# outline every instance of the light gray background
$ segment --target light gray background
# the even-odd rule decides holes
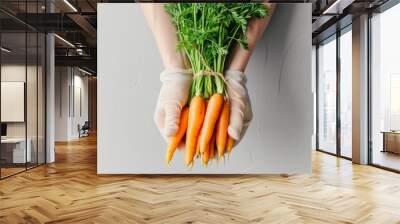
[[[184,166],[183,152],[177,152],[170,166],[164,164],[166,145],[153,122],[153,113],[160,87],[159,75],[163,68],[161,59],[153,37],[138,5],[132,4],[99,4],[98,13],[98,174],[181,174],[185,173],[236,174],[307,173],[311,172],[311,143],[313,115],[311,84],[311,4],[291,4],[279,5],[270,25],[256,49],[246,71],[248,78],[248,87],[253,106],[254,118],[244,138],[225,162],[213,163],[205,168],[198,161],[191,170]]]

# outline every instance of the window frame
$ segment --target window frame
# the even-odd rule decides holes
[[[316,46],[316,73],[315,71],[316,79],[316,140],[315,138],[316,145],[316,151],[322,152],[331,155],[349,160],[352,160],[352,158],[347,156],[342,155],[341,150],[341,110],[340,106],[341,102],[341,67],[340,62],[341,58],[340,51],[340,37],[348,32],[352,32],[352,23],[350,23],[339,30],[335,33],[328,37],[320,41]],[[320,76],[319,71],[320,66],[319,63],[319,52],[318,50],[321,44],[329,42],[331,41],[336,41],[336,152],[334,153],[324,150],[319,147],[319,134],[320,136],[319,129],[319,114],[320,110],[319,99],[320,94],[319,89],[320,82],[319,77]]]

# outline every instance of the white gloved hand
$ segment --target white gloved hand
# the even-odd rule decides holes
[[[160,75],[160,79],[162,83],[162,87],[161,87],[154,116],[154,120],[159,130],[167,142],[170,137],[176,134],[179,126],[181,109],[184,107],[188,99],[189,94],[189,90],[192,82],[192,76],[191,71],[187,70],[180,70],[167,70],[163,71]]]
[[[225,73],[226,85],[231,107],[230,110],[230,120],[228,128],[228,133],[235,141],[235,145],[239,142],[244,135],[251,121],[253,116],[250,99],[248,93],[246,86],[247,79],[244,73],[240,71],[234,70],[227,70]]]

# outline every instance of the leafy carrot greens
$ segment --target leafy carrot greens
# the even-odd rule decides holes
[[[247,26],[250,19],[263,17],[267,15],[268,10],[262,3],[169,3],[165,5],[166,11],[171,15],[172,21],[176,26],[179,39],[177,49],[184,51],[192,67],[193,73],[201,75],[196,75],[191,87],[190,98],[197,96],[201,96],[207,99],[215,93],[226,95],[225,85],[223,79],[220,74],[224,71],[226,60],[233,45],[237,43],[246,50],[247,48]]]

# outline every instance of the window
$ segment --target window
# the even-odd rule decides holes
[[[400,170],[400,65],[399,61],[400,43],[400,33],[398,28],[398,24],[400,20],[400,3],[381,13],[373,15],[371,22],[371,57],[372,61],[371,66],[371,109],[370,113],[371,119],[371,131],[372,148],[370,156],[373,164],[397,170]]]
[[[350,159],[352,156],[352,26],[349,25],[318,45],[317,56],[317,85],[318,89],[317,94],[317,149],[326,152]]]
[[[336,41],[335,36],[325,43],[319,46],[318,51],[318,124],[318,149],[332,153],[336,153],[336,90]]]
[[[400,73],[398,74],[390,74],[390,118],[389,116],[390,124],[390,130],[400,130]]]
[[[340,150],[341,155],[350,158],[352,157],[352,38],[351,25],[345,29],[340,37],[340,123],[341,121],[340,128],[340,141],[341,145]]]

